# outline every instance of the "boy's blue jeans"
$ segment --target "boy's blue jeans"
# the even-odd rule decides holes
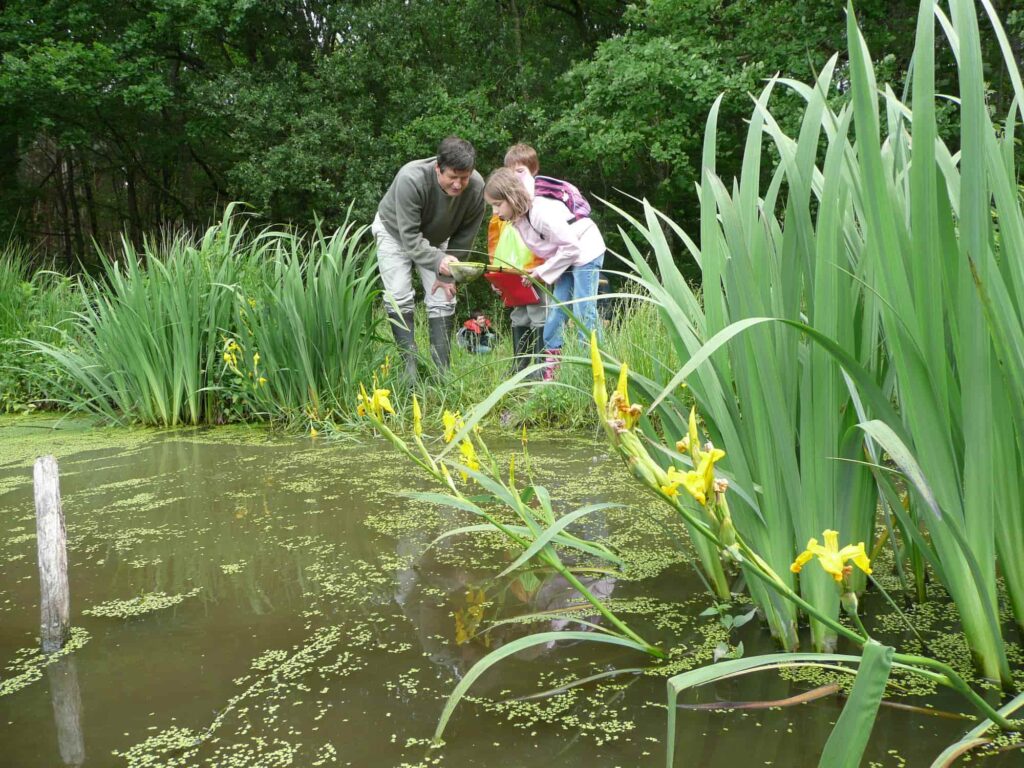
[[[600,270],[603,265],[603,252],[599,257],[584,265],[574,267],[562,274],[555,282],[552,289],[557,305],[550,308],[544,328],[544,345],[546,349],[561,349],[563,342],[563,326],[570,311],[580,319],[584,327],[579,329],[580,337],[584,344],[589,344],[589,331],[596,330],[600,339],[601,334],[596,303]],[[571,300],[577,302],[563,308],[564,303]]]

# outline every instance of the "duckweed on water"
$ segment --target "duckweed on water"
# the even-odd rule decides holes
[[[302,643],[289,633],[275,648],[251,647],[224,680],[227,690],[196,712],[187,729],[165,721],[158,732],[118,753],[129,767],[346,765],[345,749],[327,739],[375,721],[358,719],[367,698],[395,710],[380,737],[409,752],[385,764],[426,767],[454,757],[461,744],[424,756],[431,717],[480,647],[455,645],[455,615],[464,605],[463,592],[484,590],[487,622],[532,607],[514,592],[531,591],[492,577],[508,562],[503,539],[488,534],[447,539],[424,554],[425,547],[441,532],[477,519],[441,506],[413,502],[394,495],[393,456],[372,446],[359,452],[358,477],[352,478],[352,452],[297,440],[291,453],[223,452],[208,493],[214,504],[181,489],[207,478],[190,474],[187,450],[166,463],[156,454],[156,474],[142,479],[88,486],[87,464],[71,458],[66,465],[82,473],[76,492],[64,497],[69,515],[85,510],[69,529],[78,563],[86,552],[131,583],[121,594],[158,586],[175,593],[203,583],[203,600],[261,593],[271,575],[285,570],[296,578],[286,594],[295,620],[287,632],[304,630]],[[574,680],[611,671],[609,660],[587,662],[561,646],[547,663],[524,664],[514,683],[547,697],[510,701],[511,693],[474,697],[476,713],[512,725],[498,736],[503,749],[540,740],[568,742],[577,733],[590,745],[632,751],[620,765],[635,764],[661,752],[656,737],[636,735],[664,719],[664,701],[639,703],[664,687],[651,677],[668,676],[712,661],[717,645],[736,641],[716,621],[697,618],[709,599],[699,594],[683,602],[616,597],[610,601],[615,611],[635,616],[662,638],[671,658],[629,678],[595,679],[573,688]],[[534,460],[536,480],[549,488],[560,514],[611,493],[628,505],[580,522],[578,532],[612,545],[626,560],[623,582],[651,578],[672,569],[657,588],[679,576],[691,554],[674,520],[631,488],[619,465],[595,459],[590,470],[567,472],[558,460]],[[0,550],[21,558],[35,547],[30,503],[5,520],[12,524]],[[259,431],[241,430],[241,435],[189,433],[173,445],[264,443],[275,438]],[[592,616],[592,606],[573,604],[547,620]],[[206,524],[181,523],[184,515],[214,521],[215,543]],[[493,633],[498,643],[525,630],[498,627]],[[906,634],[903,625],[882,614],[887,632]],[[939,633],[949,622],[938,607],[932,627]],[[145,574],[123,568],[124,564],[153,569]],[[579,442],[573,442],[564,455],[578,454]],[[174,553],[156,547],[168,538]],[[402,719],[411,710],[427,717]],[[418,490],[438,490],[416,480]],[[100,464],[119,466],[101,455]]]
[[[49,454],[55,455],[58,460],[88,451],[115,449],[123,456],[132,452],[153,440],[161,432],[145,429],[126,430],[121,428],[98,427],[93,420],[74,417],[55,418],[44,414],[22,416],[0,415],[0,456],[4,457],[0,465],[3,470],[32,466],[38,456]],[[4,478],[0,483],[0,493],[10,489],[7,484],[10,478]],[[31,473],[26,480],[31,483]]]
[[[178,605],[186,599],[198,595],[201,589],[197,587],[189,592],[172,595],[168,595],[162,592],[147,593],[127,600],[111,600],[89,608],[83,609],[82,613],[89,616],[109,618],[127,618],[139,616]]]
[[[5,667],[3,678],[0,682],[0,697],[8,695],[20,690],[42,678],[45,668],[83,647],[90,640],[90,634],[82,627],[71,627],[69,640],[61,650],[46,655],[38,648],[22,649],[16,652],[13,660]]]

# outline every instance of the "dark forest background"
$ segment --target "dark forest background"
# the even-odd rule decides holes
[[[205,227],[233,200],[245,201],[263,221],[307,227],[320,217],[329,227],[343,220],[351,204],[355,216],[367,221],[396,169],[409,159],[431,155],[440,137],[456,132],[476,144],[483,173],[498,165],[508,144],[525,140],[539,148],[543,171],[575,181],[587,194],[626,203],[628,195],[646,197],[685,225],[696,219],[695,185],[706,113],[719,93],[726,94],[720,120],[719,169],[727,172],[741,148],[753,94],[776,72],[805,81],[836,51],[844,50],[845,4],[836,0],[655,0],[631,3],[614,0],[372,0],[342,3],[313,0],[0,0],[0,242],[13,237],[68,268],[91,259],[93,239],[103,246],[125,234],[134,241],[167,228]],[[879,81],[902,82],[908,66],[918,3],[904,0],[860,0],[855,8],[880,69]],[[1019,60],[1024,14],[1012,0],[995,0]],[[798,103],[773,96],[775,115],[783,124],[796,118]],[[1005,111],[1009,83],[991,82],[992,109]],[[995,37],[985,28],[990,63],[999,64]],[[955,95],[956,83],[951,74],[939,88]]]

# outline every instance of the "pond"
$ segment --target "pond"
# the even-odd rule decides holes
[[[470,522],[463,513],[407,499],[401,490],[434,490],[384,442],[351,443],[281,437],[250,429],[173,432],[50,429],[45,421],[9,419],[0,423],[0,749],[4,766],[508,766],[574,764],[593,768],[665,765],[665,673],[711,662],[716,652],[743,644],[747,655],[774,649],[757,620],[729,633],[715,617],[699,615],[712,604],[680,544],[683,530],[633,487],[618,463],[593,440],[555,436],[530,440],[531,467],[563,513],[590,501],[614,501],[623,504],[575,529],[608,541],[626,557],[624,578],[592,572],[585,581],[645,635],[673,651],[668,666],[613,646],[583,643],[538,647],[504,661],[483,676],[454,714],[441,749],[427,746],[446,697],[467,669],[486,652],[529,632],[565,628],[564,612],[580,602],[564,582],[542,571],[496,579],[511,555],[492,535],[462,535],[433,542],[439,534]],[[822,694],[827,678],[766,673],[700,689],[682,698],[677,766],[813,765],[842,707],[842,697]],[[68,535],[75,650],[49,666],[40,665],[31,464],[36,454],[58,455]],[[959,700],[935,694],[905,697],[881,711],[867,759],[876,766],[924,765],[970,727]],[[559,617],[527,624],[494,621],[544,610]],[[985,765],[1018,765],[1019,751],[984,760]],[[806,703],[767,707],[804,694]],[[737,616],[749,610],[740,600],[728,610]]]

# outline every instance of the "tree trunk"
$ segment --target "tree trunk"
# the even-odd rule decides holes
[[[86,162],[83,153],[80,156],[80,162],[83,192],[85,200],[86,214],[88,218],[90,239],[98,240],[99,236],[99,232],[93,182],[93,170],[91,165]]]
[[[80,259],[84,252],[84,242],[80,210],[77,197],[74,158],[76,153],[72,150],[66,154],[66,180],[72,231],[74,239],[74,252]],[[74,266],[69,259],[68,268]]]
[[[131,241],[136,247],[140,247],[142,242],[141,218],[138,203],[134,171],[130,167],[126,169],[125,176],[129,218],[129,236]]]
[[[73,252],[72,233],[67,195],[67,187],[65,170],[64,151],[58,148],[55,151],[56,177],[56,208],[59,218],[59,229],[66,263],[70,266],[73,262]]]

